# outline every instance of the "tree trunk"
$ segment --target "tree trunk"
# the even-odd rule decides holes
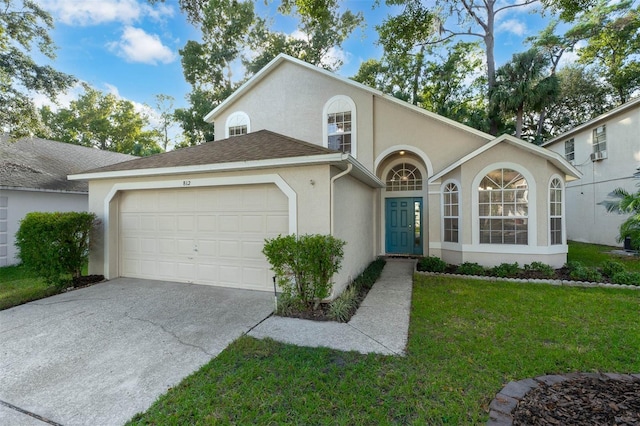
[[[484,38],[486,51],[487,71],[487,96],[491,93],[495,85],[495,75],[496,71],[495,66],[495,56],[494,52],[495,44],[494,30],[495,14],[493,6],[494,2],[487,2],[487,15],[486,30]],[[498,117],[490,111],[489,114],[489,133],[493,135],[497,135],[498,129]]]
[[[522,133],[523,119],[523,106],[520,106],[517,111],[516,116],[516,138],[520,138]]]

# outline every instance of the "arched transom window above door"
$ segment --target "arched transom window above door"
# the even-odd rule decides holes
[[[386,191],[407,191],[422,190],[423,183],[422,182],[422,174],[416,166],[410,163],[400,163],[393,167],[388,173],[386,179]]]

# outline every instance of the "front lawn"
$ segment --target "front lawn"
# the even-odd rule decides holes
[[[611,251],[622,249],[619,247],[612,247],[608,246],[584,243],[570,241],[568,244],[569,248],[567,261],[578,261],[589,267],[597,267],[601,265],[604,260],[613,260],[624,263],[626,270],[640,272],[640,257],[636,256],[614,255],[610,255]]]
[[[328,349],[306,348],[245,337],[239,339],[209,363],[159,399],[146,413],[135,416],[131,424],[482,424],[488,420],[488,404],[507,382],[545,374],[573,372],[640,372],[640,336],[637,319],[640,308],[640,292],[636,290],[562,287],[538,284],[493,283],[469,279],[415,275],[407,357],[391,357],[342,352]]]
[[[0,268],[0,310],[6,309],[20,304],[50,296],[56,294],[60,291],[57,287],[46,284],[43,280],[22,266],[18,265],[16,266],[8,266]]]

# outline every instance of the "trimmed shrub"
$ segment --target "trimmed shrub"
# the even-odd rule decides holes
[[[457,266],[456,273],[466,275],[475,275],[480,276],[485,275],[486,269],[477,263],[471,262],[465,262]]]
[[[363,289],[369,290],[378,279],[386,263],[385,259],[377,259],[369,264],[365,270],[354,280],[352,285],[356,288],[357,291],[361,291]]]
[[[16,235],[16,245],[20,251],[18,255],[25,267],[32,270],[50,284],[61,286],[68,284],[73,278],[81,277],[82,267],[87,263],[89,251],[89,238],[90,232],[96,220],[95,214],[83,212],[47,213],[33,212],[27,214],[21,222],[20,227]]]
[[[610,260],[605,260],[601,265],[602,274],[610,278],[611,278],[618,273],[625,272],[625,266],[621,262]]]
[[[602,282],[603,280],[602,274],[596,269],[579,265],[571,269],[569,276],[572,280],[594,282]]]
[[[430,256],[428,257],[424,257],[420,259],[418,266],[421,271],[434,272],[445,272],[447,267],[447,263],[442,260],[438,257],[434,256]]]
[[[640,286],[640,272],[634,272],[623,271],[615,273],[611,279],[612,283],[620,284],[633,285]]]
[[[339,271],[344,254],[343,246],[347,243],[332,236],[315,234],[298,236],[294,235],[281,236],[271,239],[266,239],[263,251],[276,275],[278,285],[285,294],[300,301],[310,309],[317,309],[321,300],[329,296],[332,285],[331,280],[334,274]]]
[[[519,264],[516,262],[511,264],[509,263],[503,263],[492,268],[490,272],[490,275],[503,278],[508,277],[517,277],[520,272]]]
[[[524,266],[524,271],[531,271],[536,273],[542,278],[553,278],[555,275],[555,270],[551,266],[541,262],[532,262],[532,263]]]
[[[329,317],[338,322],[347,322],[351,317],[358,306],[358,293],[355,287],[350,286],[337,298],[330,303],[328,313]]]

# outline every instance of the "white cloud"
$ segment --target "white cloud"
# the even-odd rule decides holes
[[[58,21],[70,25],[87,26],[101,24],[109,22],[117,22],[130,23],[138,20],[144,16],[148,16],[155,20],[160,20],[167,16],[173,16],[174,10],[172,7],[162,4],[152,7],[144,2],[140,2],[137,0],[41,0],[42,7],[52,13]]]
[[[521,21],[514,19],[510,19],[500,23],[497,28],[497,32],[509,32],[514,34],[518,36],[524,36],[527,32],[527,28],[525,23]]]
[[[156,65],[159,63],[169,63],[175,60],[175,55],[168,46],[163,45],[158,35],[146,33],[143,29],[127,26],[124,30],[122,35],[119,41],[108,43],[107,47],[118,55],[130,62],[136,62]]]
[[[49,106],[53,111],[57,111],[60,108],[69,108],[71,101],[76,100],[84,91],[83,83],[79,82],[65,92],[58,94],[54,103],[47,95],[40,93],[34,92],[30,95],[36,107],[39,108],[43,106]]]
[[[564,52],[559,62],[558,67],[559,68],[575,63],[579,59],[578,51],[586,45],[586,41],[579,41],[574,47],[572,51],[568,51]]]

